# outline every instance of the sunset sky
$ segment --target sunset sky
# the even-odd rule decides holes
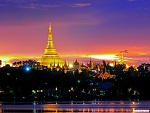
[[[37,58],[43,55],[47,43],[48,27],[50,22],[52,23],[53,31],[53,38],[55,46],[59,55],[63,58],[73,58],[82,57],[82,59],[89,57],[92,55],[119,55],[120,51],[128,50],[128,53],[125,53],[125,58],[127,58],[131,64],[136,64],[138,65],[143,62],[150,63],[150,0],[0,0],[0,59],[5,60],[13,59],[30,58]]]

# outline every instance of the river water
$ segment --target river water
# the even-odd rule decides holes
[[[25,112],[35,113],[43,113],[41,112],[50,113],[65,113],[63,112],[72,113],[74,112],[79,113],[83,112],[88,113],[108,112],[112,113],[113,112],[126,112],[130,113],[141,112],[141,113],[146,112],[150,112],[150,101],[61,101],[43,102],[39,102],[33,101],[35,102],[0,102],[0,113],[12,112],[15,113]]]

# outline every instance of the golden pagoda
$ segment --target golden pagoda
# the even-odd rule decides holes
[[[49,26],[48,38],[48,42],[46,47],[44,51],[44,55],[37,61],[41,63],[39,64],[50,67],[53,66],[57,66],[58,65],[62,67],[64,65],[64,61],[58,56],[56,49],[54,46],[52,35],[52,29],[51,22]]]

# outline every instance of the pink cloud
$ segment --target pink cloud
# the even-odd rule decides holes
[[[39,4],[31,3],[31,4],[24,6],[17,6],[20,8],[35,9],[40,8],[50,8],[61,7],[61,5],[55,5],[57,4],[51,5]]]
[[[72,7],[84,7],[92,5],[91,3],[75,3],[75,5],[74,3]]]

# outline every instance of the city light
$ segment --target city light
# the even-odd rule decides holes
[[[74,66],[71,64],[69,64],[69,67],[72,68]]]
[[[82,81],[78,80],[77,79],[77,83],[80,83]]]
[[[34,90],[31,91],[33,92],[31,93],[36,94],[36,91]]]
[[[108,64],[113,67],[115,65],[112,63]]]
[[[25,68],[26,72],[29,72],[31,69],[32,68],[28,66],[26,67]]]

